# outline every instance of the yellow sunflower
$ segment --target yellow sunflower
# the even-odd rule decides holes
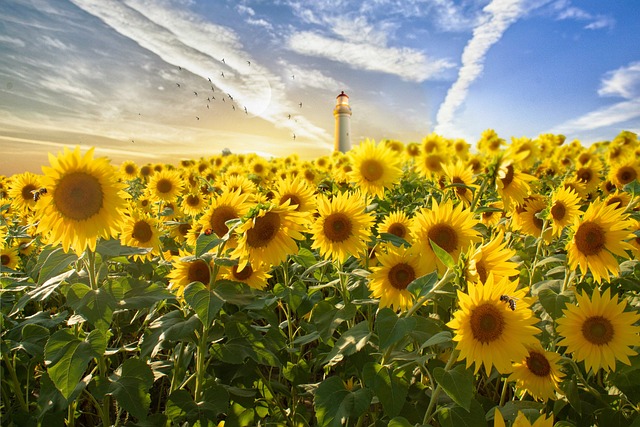
[[[375,141],[367,139],[349,152],[348,154],[351,158],[352,170],[349,174],[350,181],[367,194],[383,198],[385,189],[389,189],[399,182],[402,174],[400,166],[400,158],[389,146],[382,144],[376,144]]]
[[[128,160],[123,162],[120,166],[120,172],[122,177],[126,180],[131,180],[135,179],[138,175],[139,169],[135,162],[131,161],[132,160]]]
[[[621,210],[614,205],[608,205],[600,200],[589,205],[582,218],[577,218],[571,229],[572,239],[567,243],[568,261],[570,268],[575,270],[579,266],[582,273],[591,272],[595,281],[609,280],[611,274],[616,274],[619,267],[618,262],[614,255],[624,258],[630,258],[625,250],[633,250],[632,246],[624,241],[636,237],[630,232],[631,224]]]
[[[563,310],[564,316],[556,320],[558,324],[557,333],[563,338],[557,345],[567,347],[566,352],[571,353],[576,361],[584,361],[587,371],[597,372],[602,367],[605,371],[616,370],[616,359],[630,366],[629,356],[638,354],[629,347],[640,345],[640,326],[633,326],[640,319],[640,315],[636,312],[625,312],[626,300],[619,302],[617,297],[611,297],[609,288],[602,295],[596,288],[590,299],[586,291],[576,295],[577,305],[570,304]]]
[[[492,129],[487,129],[481,134],[481,138],[477,143],[477,147],[478,151],[488,156],[492,156],[497,155],[500,151],[502,147],[507,142],[503,139],[498,137],[497,133]]]
[[[552,229],[547,227],[543,234],[542,228],[544,224],[543,219],[539,218],[539,214],[548,206],[545,197],[537,195],[533,195],[526,198],[523,205],[517,209],[517,213],[514,217],[514,226],[524,233],[537,238],[542,236],[547,244],[550,243],[552,236]]]
[[[363,199],[360,193],[349,194],[341,193],[330,199],[323,195],[318,200],[318,216],[312,225],[310,231],[312,235],[312,249],[318,249],[321,256],[344,262],[351,255],[357,256],[365,251],[371,234],[371,228],[374,222],[373,213],[366,213]]]
[[[4,225],[0,225],[0,249],[3,249],[7,243],[6,238],[7,234],[7,230],[5,226]]]
[[[633,220],[631,228],[631,232],[634,233],[634,237],[631,239],[630,243],[632,244],[636,259],[640,259],[640,221],[636,220]]]
[[[0,267],[3,269],[10,269],[14,270],[19,266],[20,260],[18,253],[18,247],[8,247],[8,246],[0,250]]]
[[[493,366],[502,374],[512,372],[512,361],[520,361],[528,355],[527,346],[539,342],[534,335],[540,331],[533,325],[538,321],[530,308],[531,300],[525,296],[529,288],[516,289],[519,283],[505,278],[495,284],[492,273],[484,284],[468,283],[468,293],[458,292],[459,310],[454,313],[454,318],[446,325],[454,330],[453,340],[457,342],[456,347],[460,352],[458,360],[466,360],[466,368],[475,363],[475,374],[483,365],[488,376]]]
[[[559,383],[565,375],[560,370],[559,361],[562,357],[556,352],[545,351],[539,343],[527,346],[528,354],[520,361],[513,364],[513,373],[509,376],[508,381],[515,381],[517,389],[527,392],[536,399],[544,401],[556,399],[556,391],[562,393],[559,387]]]
[[[272,277],[269,273],[269,268],[266,263],[254,268],[251,264],[247,264],[242,270],[238,270],[238,266],[236,265],[222,271],[222,278],[233,281],[245,283],[252,288],[261,290],[266,287],[268,279]]]
[[[82,157],[78,146],[72,151],[65,147],[64,153],[57,156],[49,155],[51,167],[43,167],[44,176],[40,182],[48,191],[39,201],[36,208],[40,220],[37,231],[43,235],[49,233],[47,242],[53,245],[60,243],[66,253],[71,247],[79,256],[87,247],[94,251],[98,237],[109,238],[118,234],[122,213],[126,207],[126,194],[122,190],[124,185],[117,182],[117,176],[114,169],[106,158],[93,158],[94,148],[89,149]]]
[[[508,244],[504,239],[504,232],[499,232],[493,239],[477,248],[470,257],[465,272],[466,277],[468,281],[476,283],[485,283],[490,274],[494,276],[494,281],[499,282],[504,278],[519,276],[518,263],[509,260],[516,255],[515,250],[509,248]]]
[[[424,137],[421,145],[422,151],[425,154],[435,153],[444,151],[447,144],[446,140],[442,136],[433,132],[425,137]]]
[[[423,255],[430,271],[437,269],[442,274],[445,269],[444,264],[437,258],[430,244],[430,240],[451,255],[456,263],[461,251],[466,251],[471,244],[480,240],[480,235],[474,228],[478,222],[474,217],[472,211],[463,208],[462,204],[453,207],[453,203],[450,199],[440,205],[434,200],[431,209],[422,208],[418,214],[414,217],[411,231],[415,241],[420,245]]]
[[[592,157],[588,162],[577,165],[575,173],[575,180],[585,185],[585,190],[587,194],[594,192],[598,187],[601,181],[600,178],[600,173],[603,169],[603,164],[596,157]]]
[[[299,177],[288,177],[290,178],[280,179],[275,183],[273,194],[273,200],[279,204],[283,204],[289,201],[290,205],[294,206],[296,211],[301,212],[313,212],[316,207],[316,202],[314,194],[314,189],[306,183],[307,182]]]
[[[518,411],[517,415],[511,427],[553,427],[554,423],[554,419],[552,414],[548,419],[546,415],[542,415],[537,418],[533,424],[529,421],[527,417],[522,412]],[[506,427],[506,425],[503,417],[499,410],[496,407],[495,414],[494,423],[494,427]]]
[[[38,191],[42,188],[40,183],[41,177],[30,172],[26,172],[12,176],[9,186],[8,195],[12,205],[17,211],[22,211],[30,208],[34,208],[37,200],[42,196]]]
[[[241,194],[240,190],[234,191],[225,191],[217,197],[212,200],[211,204],[207,210],[202,216],[199,221],[203,229],[211,228],[218,237],[223,237],[229,230],[225,222],[233,219],[240,218],[248,212],[250,205],[247,201],[249,194]],[[231,248],[235,247],[236,238],[233,235],[227,243],[227,247]]]
[[[618,209],[624,211],[630,203],[632,199],[631,195],[623,191],[616,190],[615,192],[611,194],[604,200],[607,205],[614,205]]]
[[[518,205],[522,205],[530,190],[529,182],[537,179],[533,176],[516,170],[515,166],[526,156],[526,152],[522,152],[514,155],[507,155],[501,160],[497,175],[496,184],[498,193],[502,199],[505,207],[508,211],[512,202]]]
[[[534,163],[540,159],[540,151],[536,143],[529,138],[525,137],[517,138],[512,136],[512,140],[510,148],[511,151],[517,154],[522,154],[519,165],[523,168],[527,169],[531,167]]]
[[[504,204],[500,201],[488,203],[487,207],[493,209],[481,212],[481,222],[488,227],[495,227],[500,221],[504,216]]]
[[[223,192],[232,192],[239,191],[243,195],[247,195],[252,196],[256,191],[256,185],[249,179],[243,175],[239,174],[231,173],[227,172],[221,179],[219,186]]]
[[[194,258],[190,253],[180,250],[178,256],[172,257],[173,267],[167,276],[169,280],[169,289],[173,291],[178,297],[182,297],[186,286],[193,282],[200,282],[209,288],[211,284],[213,265],[201,259]]]
[[[206,209],[208,205],[206,196],[202,195],[197,190],[187,194],[184,196],[180,205],[181,209],[185,214],[193,217],[197,216],[201,213]]]
[[[432,152],[430,153],[422,153],[416,160],[415,168],[420,175],[429,179],[439,179],[439,178],[443,172],[442,164],[446,163],[447,156],[439,152]]]
[[[178,171],[174,170],[164,169],[152,175],[147,185],[147,196],[156,201],[162,201],[171,202],[175,201],[182,192],[184,187],[184,183]]]
[[[143,255],[136,254],[132,257],[136,260],[142,260],[151,259],[155,256],[160,255],[160,233],[158,229],[158,221],[147,214],[132,209],[123,224],[120,239],[123,245],[144,248],[151,248],[151,251]]]
[[[636,158],[631,158],[626,161],[612,167],[609,174],[609,178],[618,189],[622,189],[625,185],[637,180],[640,176],[640,163]]]
[[[551,222],[553,236],[558,237],[562,233],[563,229],[573,223],[580,213],[580,197],[574,190],[564,187],[559,187],[553,194],[550,204],[549,219]]]
[[[378,234],[389,233],[397,236],[407,241],[411,241],[412,239],[411,232],[412,220],[408,218],[407,214],[400,210],[395,210],[385,217],[378,227]]]
[[[296,241],[306,239],[301,233],[306,227],[306,214],[295,211],[295,207],[287,203],[282,205],[271,204],[262,206],[252,215],[244,220],[243,224],[238,227],[236,231],[239,235],[237,247],[231,254],[231,258],[239,258],[238,270],[242,271],[247,264],[258,266],[263,263],[268,266],[277,265],[286,260],[288,255],[297,254],[298,248]]]
[[[387,253],[378,253],[377,258],[379,266],[370,268],[372,272],[369,278],[369,287],[374,298],[379,298],[379,308],[390,307],[394,310],[405,310],[411,307],[414,302],[414,297],[412,293],[407,290],[407,286],[415,279],[428,273],[427,266],[421,259],[419,252],[414,248],[396,247],[390,246]]]
[[[443,164],[443,170],[445,175],[450,184],[456,184],[453,190],[457,198],[463,202],[465,206],[469,206],[474,196],[474,191],[477,191],[477,186],[472,183],[474,182],[473,175],[473,170],[469,167],[464,165],[459,159],[455,164]]]

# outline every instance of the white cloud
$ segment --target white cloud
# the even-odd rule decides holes
[[[20,39],[6,36],[2,35],[0,35],[0,44],[6,44],[13,45],[19,47],[25,47],[26,45],[24,41]]]
[[[629,99],[636,97],[640,97],[640,61],[636,61],[628,65],[606,73],[602,80],[601,85],[598,91],[598,95],[603,96],[618,96]]]
[[[494,0],[483,9],[487,14],[473,31],[473,35],[465,47],[462,56],[462,65],[459,71],[457,79],[448,91],[444,101],[441,105],[437,114],[437,123],[435,131],[442,134],[455,135],[456,131],[453,121],[455,113],[464,102],[470,86],[481,75],[484,65],[485,57],[488,51],[502,36],[509,27],[528,11],[523,2],[519,0]]]
[[[291,80],[291,84],[294,84],[300,87],[309,87],[324,90],[330,90],[347,89],[347,85],[325,74],[319,70],[301,66],[281,59],[277,62],[283,70],[287,70],[287,74],[284,78],[289,79],[291,74],[296,77]]]
[[[583,9],[570,5],[569,0],[562,0],[554,4],[555,9],[559,11],[557,18],[559,20],[565,20],[570,19],[578,21],[589,21],[583,28],[591,30],[595,30],[607,28],[613,28],[615,25],[615,20],[609,16],[598,14],[593,14],[588,12]]]

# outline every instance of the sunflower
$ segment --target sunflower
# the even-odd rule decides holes
[[[374,222],[373,213],[365,213],[365,206],[361,194],[357,192],[353,194],[343,193],[336,195],[330,200],[325,196],[321,196],[318,200],[318,215],[310,230],[313,242],[311,248],[318,249],[321,256],[344,262],[351,255],[355,256],[365,251],[371,234],[371,228]]]
[[[526,391],[535,398],[543,401],[556,399],[556,391],[561,392],[558,384],[564,376],[560,370],[559,363],[561,356],[555,352],[545,351],[539,343],[527,345],[528,354],[520,361],[513,364],[513,371],[507,381],[516,381],[516,386],[519,390]]]
[[[514,153],[518,154],[522,154],[521,159],[519,165],[524,168],[530,168],[540,157],[540,151],[536,143],[529,138],[525,137],[520,138],[512,137],[511,147],[510,148]]]
[[[542,236],[547,244],[550,243],[552,235],[552,229],[548,227],[543,231],[544,220],[538,217],[547,207],[547,202],[544,196],[533,195],[526,198],[523,206],[519,207],[515,216],[514,214],[514,227],[517,228],[526,234],[537,238]]]
[[[4,225],[0,225],[0,249],[3,249],[7,243],[6,241],[7,231],[6,227]]]
[[[500,221],[503,216],[504,218],[504,205],[502,201],[498,201],[490,203],[485,207],[492,209],[481,212],[481,221],[485,226],[490,227],[495,227]]]
[[[480,240],[479,234],[474,228],[478,222],[473,216],[473,212],[463,208],[462,204],[453,207],[453,203],[450,199],[439,205],[434,199],[432,209],[422,208],[418,214],[414,217],[411,231],[415,241],[419,243],[430,271],[437,269],[442,273],[445,269],[443,264],[436,256],[430,244],[430,240],[451,255],[456,262],[461,251],[466,251],[471,244]]]
[[[474,181],[473,176],[473,172],[471,168],[465,165],[459,160],[454,164],[443,164],[443,170],[445,175],[450,183],[457,185],[453,188],[457,198],[463,202],[465,206],[469,206],[474,196],[474,192],[477,190],[477,186],[473,184]]]
[[[394,310],[405,310],[411,307],[414,302],[414,297],[412,293],[407,290],[407,286],[415,279],[428,273],[427,266],[421,259],[419,253],[415,247],[407,248],[390,246],[388,253],[378,253],[377,258],[379,266],[371,268],[372,272],[369,278],[369,287],[374,298],[379,298],[379,308],[390,307]]]
[[[260,290],[264,289],[266,287],[268,279],[272,277],[268,272],[269,268],[265,263],[255,268],[250,264],[246,264],[242,270],[238,270],[238,266],[235,265],[228,269],[223,270],[222,275],[223,278],[228,280],[245,283],[252,288]]]
[[[506,142],[504,139],[498,137],[497,133],[492,129],[487,129],[481,134],[481,138],[477,143],[477,147],[478,151],[486,155],[491,156],[497,155],[500,152],[501,148]]]
[[[182,297],[186,286],[193,282],[200,282],[210,288],[212,276],[213,266],[202,259],[194,258],[190,253],[180,250],[178,256],[172,257],[173,267],[167,276],[169,280],[169,289],[173,291],[178,297]]]
[[[137,254],[132,257],[136,260],[141,260],[150,259],[154,256],[159,255],[161,251],[160,246],[160,233],[158,229],[158,221],[147,214],[135,210],[131,210],[127,218],[122,225],[120,240],[123,245],[144,248],[151,248],[151,251],[145,254]]]
[[[423,154],[428,154],[440,152],[444,151],[447,144],[446,140],[442,136],[432,132],[432,133],[424,137],[421,146]]]
[[[634,236],[631,240],[630,243],[632,244],[636,259],[640,259],[640,221],[636,220],[634,220],[632,224],[631,230],[634,234]]]
[[[616,190],[615,192],[608,195],[604,202],[608,205],[614,205],[617,209],[625,210],[632,200],[632,196],[630,194],[623,191]]]
[[[603,164],[595,157],[591,157],[590,160],[585,163],[578,163],[574,176],[575,180],[585,185],[585,190],[587,194],[594,192],[598,187],[600,183],[600,173],[603,168]]]
[[[509,260],[516,255],[515,250],[510,249],[507,242],[504,239],[504,232],[499,232],[497,236],[488,242],[478,247],[470,257],[465,273],[467,280],[476,283],[485,283],[490,273],[494,276],[494,281],[498,282],[505,278],[519,276],[518,263]]]
[[[8,195],[12,205],[17,211],[21,212],[30,208],[34,208],[36,204],[36,200],[41,196],[38,192],[41,188],[40,182],[41,178],[37,175],[30,172],[26,172],[12,176],[9,186]]]
[[[200,219],[199,222],[203,229],[211,228],[214,233],[219,237],[225,236],[229,230],[225,222],[233,219],[240,218],[246,214],[251,204],[247,203],[248,194],[241,194],[240,190],[235,191],[225,191],[217,197],[213,199],[210,206]],[[235,247],[236,238],[232,236],[227,244],[227,248],[231,248]]]
[[[573,223],[580,213],[580,197],[574,190],[564,187],[559,187],[553,194],[551,198],[549,213],[549,217],[552,227],[552,233],[554,237],[558,237],[562,233],[563,229]]]
[[[367,194],[383,198],[385,189],[389,189],[399,182],[402,174],[399,162],[400,157],[388,146],[383,144],[377,144],[372,140],[367,139],[349,152],[348,154],[351,158],[352,170],[349,174],[350,181]]]
[[[609,175],[609,178],[617,188],[622,189],[626,185],[636,180],[640,177],[640,162],[634,158],[630,158],[630,159],[611,168]]]
[[[6,247],[0,250],[0,265],[1,269],[10,269],[14,270],[19,266],[20,260],[18,253],[18,247]]]
[[[258,266],[263,263],[268,266],[277,265],[284,261],[291,254],[297,254],[298,248],[296,241],[306,239],[301,233],[306,227],[306,214],[295,211],[295,207],[286,203],[281,205],[274,204],[262,205],[249,218],[245,218],[243,224],[236,230],[239,235],[237,248],[229,256],[239,259],[238,269],[242,271],[247,264]]]
[[[439,152],[433,152],[429,153],[422,153],[417,159],[415,167],[418,173],[428,179],[438,179],[444,171],[442,167],[446,160],[447,156]]]
[[[627,302],[624,298],[619,304],[617,297],[611,297],[609,288],[602,295],[596,288],[590,299],[587,293],[576,294],[577,305],[570,304],[563,310],[564,316],[556,320],[558,324],[557,332],[563,338],[557,345],[567,347],[566,352],[571,353],[576,361],[584,361],[587,370],[595,372],[602,368],[606,371],[615,370],[617,359],[630,366],[629,356],[638,354],[629,347],[640,345],[640,326],[633,326],[640,319],[640,315],[636,312],[624,312]]]
[[[219,185],[223,192],[234,192],[239,190],[240,194],[244,195],[245,194],[251,196],[256,192],[256,185],[249,179],[243,175],[239,174],[231,173],[227,172],[223,177]]]
[[[248,172],[257,176],[262,180],[267,179],[270,173],[269,162],[262,157],[256,156],[250,160],[248,167]]]
[[[452,148],[455,154],[456,158],[463,160],[467,159],[469,154],[470,146],[464,139],[457,139],[452,142]]]
[[[131,161],[132,160],[128,160],[123,162],[120,166],[120,172],[122,177],[126,180],[134,180],[138,175],[139,169],[135,162]]]
[[[301,212],[313,212],[316,207],[316,202],[313,188],[306,183],[306,181],[298,177],[289,177],[291,178],[280,179],[275,184],[273,194],[273,200],[279,204],[283,204],[289,201],[290,205],[294,206],[296,211]]]
[[[143,181],[147,181],[153,176],[155,172],[152,166],[148,164],[143,166],[139,168],[139,174]]]
[[[182,192],[184,187],[184,183],[178,171],[166,169],[156,173],[151,177],[147,186],[147,196],[156,201],[162,201],[171,202],[175,201]]]
[[[395,210],[387,215],[378,227],[378,233],[381,234],[386,233],[395,235],[407,241],[412,241],[411,232],[412,220],[408,218],[407,214],[400,210]]]
[[[491,273],[484,284],[468,283],[468,294],[458,290],[459,310],[454,313],[454,317],[447,325],[455,331],[453,340],[457,342],[456,347],[460,352],[458,360],[466,360],[466,368],[475,363],[475,374],[483,365],[488,376],[493,366],[502,374],[512,371],[512,361],[520,361],[528,355],[527,346],[539,342],[534,335],[540,331],[533,325],[538,321],[530,308],[531,300],[525,296],[529,288],[516,289],[519,281],[510,281],[507,277],[496,283]]]
[[[528,195],[530,190],[529,182],[537,179],[533,176],[516,170],[515,165],[521,161],[526,156],[526,152],[522,152],[514,155],[507,155],[501,160],[497,174],[496,185],[498,193],[502,199],[505,207],[508,211],[512,202],[518,205],[523,204],[525,199]]]
[[[207,206],[207,200],[205,196],[201,194],[197,190],[187,194],[184,196],[180,205],[181,209],[185,214],[193,217],[197,216],[204,211]]]
[[[595,281],[600,283],[602,279],[609,280],[610,273],[615,275],[619,267],[618,262],[614,255],[625,258],[630,258],[625,250],[632,250],[632,246],[624,241],[635,237],[630,231],[631,224],[621,210],[614,205],[608,205],[600,200],[589,205],[582,218],[577,218],[570,230],[572,237],[566,247],[568,254],[568,262],[571,269],[575,269],[579,266],[584,275],[590,270]]]
[[[532,425],[529,419],[522,412],[518,411],[517,415],[511,427],[553,427],[554,423],[554,419],[552,414],[549,418],[545,415],[543,415],[538,417]],[[494,427],[507,427],[500,411],[496,407],[495,412],[494,423]]]
[[[47,242],[53,245],[60,243],[66,253],[71,247],[79,256],[87,247],[94,251],[98,237],[108,238],[117,234],[121,220],[122,214],[126,207],[127,194],[122,191],[124,185],[117,182],[117,176],[114,169],[106,158],[93,158],[93,147],[82,156],[78,146],[72,151],[65,147],[64,153],[57,156],[49,155],[51,167],[43,167],[44,176],[40,182],[48,191],[35,206],[40,220],[36,231],[42,235],[49,233]]]

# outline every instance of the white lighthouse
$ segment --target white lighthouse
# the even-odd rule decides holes
[[[350,132],[350,118],[352,114],[351,108],[349,105],[349,98],[343,91],[336,97],[336,105],[333,111],[335,119],[335,130],[334,151],[338,151],[345,153],[351,149]]]

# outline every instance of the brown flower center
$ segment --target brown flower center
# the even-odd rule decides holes
[[[227,221],[238,217],[236,210],[232,207],[227,205],[222,205],[213,210],[209,222],[210,226],[214,231],[218,237],[222,237],[228,232],[228,228],[225,223]]]
[[[247,243],[250,247],[255,248],[263,247],[269,244],[277,234],[280,229],[281,222],[280,215],[274,212],[268,212],[263,216],[255,218],[254,227],[247,231]]]
[[[6,266],[7,265],[8,265],[11,260],[10,256],[6,255],[7,254],[4,254],[0,255],[0,265]]]
[[[489,303],[485,303],[478,306],[471,311],[470,321],[471,329],[474,339],[483,343],[489,343],[500,338],[503,334],[505,326],[505,321],[503,313],[497,309],[495,305]]]
[[[186,236],[191,229],[192,228],[191,224],[187,223],[183,223],[178,226],[178,233],[182,236]]]
[[[428,155],[425,160],[425,165],[428,170],[433,172],[437,172],[441,171],[442,168],[441,163],[442,165],[442,158],[438,155]]]
[[[86,220],[99,213],[102,208],[104,195],[99,180],[94,176],[85,172],[74,172],[62,177],[55,189],[54,200],[57,208],[63,216],[79,221]]]
[[[550,375],[551,371],[551,366],[548,360],[545,355],[535,350],[531,350],[528,357],[526,358],[525,363],[530,372],[539,377],[546,377]]]
[[[566,209],[564,204],[562,202],[556,201],[550,210],[553,220],[558,221],[562,221],[565,217],[566,213]]]
[[[588,168],[582,168],[577,171],[576,175],[579,181],[583,182],[584,183],[588,183],[592,180],[594,175],[592,170]]]
[[[290,206],[297,205],[295,209],[296,211],[300,211],[301,202],[298,196],[294,194],[284,194],[280,199],[280,204],[285,204],[288,200]]]
[[[451,253],[458,248],[458,237],[456,232],[450,225],[446,224],[436,224],[429,230],[428,234],[428,238],[438,245],[438,246],[446,251],[446,252]]]
[[[233,277],[238,280],[241,281],[247,280],[253,274],[253,270],[251,266],[248,264],[240,271],[237,270],[237,265],[233,266],[232,271]]]
[[[455,189],[456,193],[461,197],[465,195],[467,191],[467,188],[463,186],[456,186]],[[454,177],[452,180],[452,183],[457,184],[463,184],[464,186],[465,182],[462,179],[458,177]]]
[[[543,210],[539,210],[532,213],[532,221],[534,225],[538,230],[542,230],[542,228],[544,224],[543,220],[536,216],[538,213],[542,211]]]
[[[31,200],[33,199],[33,195],[32,191],[36,190],[37,188],[35,185],[31,184],[26,184],[22,189],[21,193],[21,197],[25,200]]]
[[[173,187],[173,183],[168,179],[164,178],[157,181],[156,187],[157,191],[162,194],[166,194],[172,191]]]
[[[601,226],[591,221],[588,221],[581,224],[580,225],[574,236],[575,243],[578,250],[585,256],[597,255],[605,248],[606,238],[605,232]]]
[[[347,240],[352,234],[353,225],[348,216],[343,213],[335,213],[328,216],[327,217],[324,222],[323,229],[325,235],[331,242],[341,242]]]
[[[391,234],[393,234],[401,238],[404,238],[407,234],[407,229],[403,224],[399,223],[392,223],[388,228],[387,232]]]
[[[205,285],[209,284],[210,277],[210,273],[209,268],[206,262],[200,259],[194,261],[189,264],[188,272],[187,276],[189,283],[196,281],[203,283]]]
[[[136,166],[131,164],[127,164],[124,170],[126,174],[131,175],[135,173],[136,171]]]
[[[378,181],[383,175],[384,171],[382,164],[378,161],[373,159],[369,159],[362,162],[361,166],[360,171],[364,179],[370,182]]]
[[[609,319],[599,316],[593,316],[586,319],[583,323],[581,331],[586,340],[595,345],[604,345],[610,342],[614,338],[615,332],[612,324]]]
[[[513,166],[511,164],[506,167],[506,173],[504,178],[501,178],[502,184],[503,184],[503,188],[507,188],[512,182],[514,178],[514,174],[515,172]]]
[[[151,226],[145,221],[141,220],[135,223],[133,228],[132,237],[141,243],[145,243],[151,240],[153,234]]]
[[[263,173],[264,171],[264,167],[261,163],[257,163],[253,165],[253,172],[259,175]]]
[[[488,273],[485,264],[483,260],[482,260],[475,262],[475,268],[481,282],[484,283],[486,282],[488,275]]]
[[[627,184],[633,181],[637,178],[637,173],[634,167],[624,166],[617,170],[616,177],[619,182],[623,185]]]
[[[388,279],[390,283],[395,289],[402,290],[406,289],[409,284],[417,277],[415,271],[411,265],[404,263],[400,263],[393,266],[390,270],[388,274]]]
[[[153,171],[151,167],[149,166],[142,166],[140,170],[140,174],[145,177],[149,176],[151,175]]]
[[[197,207],[199,204],[201,200],[199,196],[191,194],[186,197],[186,204],[191,207]]]

